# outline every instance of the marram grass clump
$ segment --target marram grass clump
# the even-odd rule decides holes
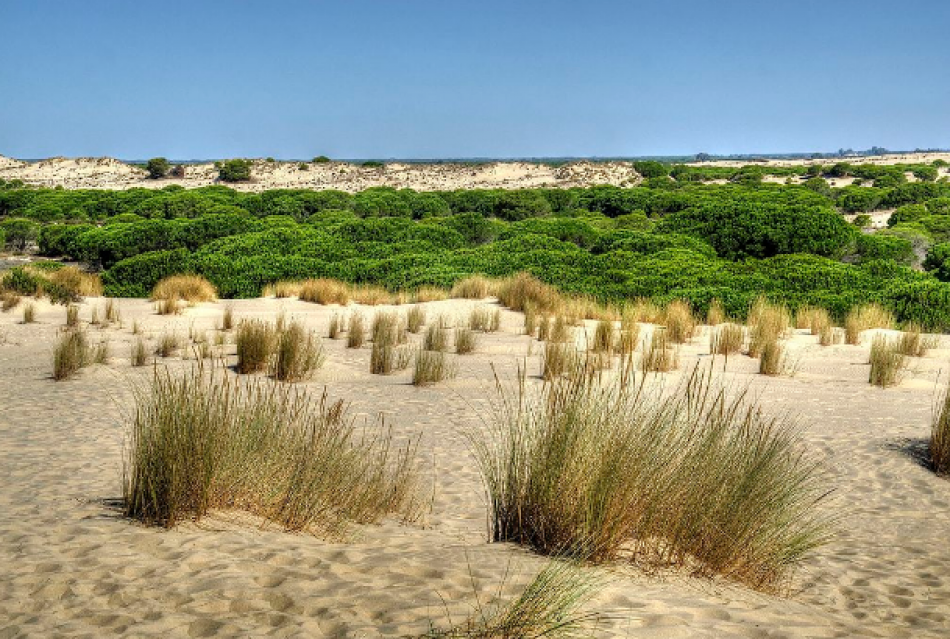
[[[343,536],[354,523],[374,523],[391,514],[410,521],[420,514],[420,494],[414,441],[400,442],[380,423],[368,427],[370,431],[361,434],[342,401],[332,402],[325,395],[317,402],[294,386],[278,384],[264,378],[235,378],[223,369],[195,367],[179,376],[157,368],[149,385],[137,388],[135,409],[130,419],[123,488],[126,515],[149,524],[171,527],[183,521],[197,520],[215,509],[247,511],[289,530],[307,531],[334,538]]]
[[[828,495],[823,469],[804,449],[794,421],[784,416],[768,416],[757,399],[740,389],[724,388],[707,369],[695,368],[671,394],[644,383],[594,383],[589,376],[572,376],[538,387],[528,387],[523,380],[512,390],[499,383],[499,397],[490,427],[469,433],[489,499],[490,540],[519,543],[546,554],[567,555],[594,562],[625,560],[651,565],[680,566],[700,575],[720,575],[765,591],[780,588],[798,565],[829,538],[831,517],[821,505]]]

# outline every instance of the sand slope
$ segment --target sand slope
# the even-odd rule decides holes
[[[464,429],[479,427],[491,396],[491,363],[510,376],[521,361],[537,372],[537,354],[526,358],[529,338],[519,335],[521,316],[505,311],[502,333],[483,337],[476,354],[462,359],[459,379],[433,388],[417,389],[408,384],[409,372],[384,377],[368,375],[369,349],[347,350],[342,342],[325,341],[329,361],[308,387],[352,400],[352,411],[372,416],[383,411],[398,435],[422,434],[420,450],[435,476],[435,496],[426,526],[381,525],[362,528],[349,543],[330,543],[313,537],[256,528],[238,518],[218,517],[171,531],[146,528],[120,518],[114,506],[120,490],[124,411],[130,409],[130,380],[143,379],[149,371],[129,368],[130,326],[136,317],[152,340],[166,330],[212,329],[224,304],[201,305],[174,319],[157,316],[145,300],[120,302],[125,328],[90,329],[94,341],[107,336],[114,352],[110,365],[89,368],[70,381],[55,383],[49,378],[51,346],[64,320],[64,308],[38,303],[38,324],[19,324],[20,310],[0,315],[0,566],[0,637],[259,637],[394,637],[425,631],[429,622],[444,623],[444,601],[459,622],[472,602],[472,578],[491,591],[512,565],[515,586],[543,562],[512,546],[486,544],[485,511],[478,475],[465,443]],[[741,356],[729,359],[728,376],[751,384],[771,408],[799,412],[807,441],[828,462],[842,529],[835,543],[818,552],[796,578],[794,594],[780,598],[678,574],[648,576],[628,568],[616,568],[593,606],[608,615],[601,637],[946,637],[950,622],[950,481],[937,478],[915,458],[927,433],[935,383],[950,354],[941,349],[917,361],[901,386],[883,391],[866,384],[868,345],[820,348],[813,337],[800,333],[790,343],[800,368],[796,377],[764,379],[754,374],[757,362]],[[290,300],[235,301],[236,317],[274,317],[279,308],[325,333],[331,309]],[[467,312],[473,301],[427,303],[429,314]],[[684,352],[684,367],[707,352],[705,338],[697,338]],[[87,321],[97,300],[87,300],[80,314]],[[170,366],[190,366],[176,357]]]

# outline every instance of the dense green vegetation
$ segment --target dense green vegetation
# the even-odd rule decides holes
[[[840,320],[853,305],[876,301],[905,321],[916,321],[933,328],[950,329],[950,268],[950,185],[945,181],[901,182],[891,186],[832,187],[815,175],[804,186],[762,183],[762,167],[734,168],[727,184],[700,184],[692,178],[698,172],[721,171],[721,167],[683,167],[644,162],[645,184],[630,189],[604,186],[570,189],[415,191],[375,187],[353,195],[337,191],[282,190],[244,194],[222,186],[187,190],[177,187],[115,191],[27,188],[15,183],[0,184],[0,229],[9,248],[20,249],[35,241],[44,255],[78,261],[101,271],[108,296],[146,296],[157,281],[169,274],[191,272],[208,277],[223,297],[253,297],[275,280],[329,277],[405,290],[425,285],[448,286],[473,272],[498,277],[525,270],[565,291],[615,303],[632,298],[687,299],[699,313],[718,298],[729,314],[742,318],[758,294],[794,307],[807,304],[825,307]],[[842,212],[878,210],[885,207],[898,209],[891,228],[869,235],[845,221]],[[821,175],[904,175],[906,167],[831,166],[822,168]],[[926,273],[909,268],[927,254]]]

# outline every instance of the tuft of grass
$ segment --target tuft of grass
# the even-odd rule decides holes
[[[636,350],[639,342],[640,328],[636,315],[630,307],[625,307],[621,315],[620,326],[615,349],[621,356],[630,357]]]
[[[220,325],[220,330],[225,331],[229,331],[233,329],[234,325],[234,310],[233,305],[229,304],[224,307]]]
[[[579,357],[576,347],[572,343],[549,341],[544,344],[544,348],[541,359],[541,377],[546,381],[550,381],[573,372],[579,366]]]
[[[298,294],[299,300],[323,305],[334,304],[344,306],[350,302],[350,290],[348,285],[340,281],[326,278],[310,279],[301,282]]]
[[[439,351],[419,350],[416,354],[414,361],[412,380],[414,386],[426,386],[454,378],[457,374],[458,368],[445,352]]]
[[[808,329],[812,335],[820,335],[821,331],[832,325],[830,315],[826,309],[818,307],[805,306],[797,310],[795,317],[795,327],[801,329]]]
[[[743,326],[727,322],[720,324],[714,328],[710,335],[710,353],[713,355],[722,355],[727,357],[741,352],[745,339],[745,330]]]
[[[637,298],[630,304],[625,305],[623,312],[627,315],[634,321],[640,323],[657,323],[662,322],[663,311],[653,302],[643,298]]]
[[[405,329],[398,315],[394,312],[379,312],[374,318],[372,330],[372,349],[370,361],[370,373],[375,374],[390,374],[395,371],[407,368],[411,360],[411,352],[409,348],[400,346],[406,342]]]
[[[673,371],[679,364],[679,353],[669,339],[666,331],[661,327],[656,327],[644,347],[640,362],[640,368],[643,373],[651,372],[656,373]]]
[[[505,306],[515,311],[524,311],[529,304],[537,312],[547,313],[555,311],[564,305],[564,300],[557,290],[527,273],[520,273],[499,282],[496,290],[496,294],[500,302]]]
[[[322,346],[318,338],[298,322],[292,322],[276,337],[276,345],[271,366],[271,373],[275,379],[280,381],[295,382],[310,378],[314,372],[322,366],[325,358]]]
[[[47,291],[52,297],[57,297],[61,300],[73,300],[83,297],[97,297],[102,295],[103,291],[101,280],[98,274],[87,273],[74,266],[67,266],[42,275],[54,286],[48,288],[63,291],[53,295],[53,290]]]
[[[900,336],[899,347],[900,351],[905,355],[913,357],[924,357],[929,350],[937,347],[939,343],[936,335],[927,335],[922,333],[922,329],[920,325],[913,322],[908,322],[905,326],[903,331]]]
[[[439,325],[433,324],[428,327],[425,333],[423,341],[423,350],[432,351],[443,352],[448,350],[448,338],[447,329]]]
[[[92,351],[92,363],[106,365],[111,355],[111,350],[107,341],[103,338]]]
[[[178,300],[169,298],[157,301],[155,305],[156,313],[160,315],[174,315],[180,313],[182,309]],[[94,308],[93,311],[93,321],[90,323],[99,324],[98,315],[98,310]]]
[[[460,355],[473,353],[477,346],[477,333],[470,328],[462,327],[455,328],[455,345],[456,353]]]
[[[894,324],[894,319],[892,314],[877,304],[868,304],[852,309],[845,318],[845,340],[847,344],[856,345],[860,343],[860,335],[863,331],[874,328],[891,328]]]
[[[361,284],[351,288],[351,296],[353,300],[361,304],[373,306],[395,303],[399,301],[386,289],[376,285],[366,284]]]
[[[181,347],[181,342],[176,333],[164,333],[160,338],[154,354],[164,358],[172,356]]]
[[[261,320],[244,320],[239,324],[235,340],[237,355],[237,372],[244,374],[251,374],[266,370],[273,354],[277,343],[277,332],[272,325]]]
[[[74,304],[68,304],[66,307],[66,315],[65,326],[68,328],[75,328],[79,326],[79,307]]]
[[[492,296],[497,285],[495,281],[479,275],[473,275],[460,280],[454,284],[450,292],[450,297],[454,298],[473,299],[483,299]]]
[[[0,309],[5,313],[10,311],[18,306],[21,301],[21,297],[16,292],[10,291],[3,291],[0,295]]]
[[[513,391],[498,383],[500,396],[490,427],[469,433],[488,497],[491,541],[520,543],[539,552],[597,562],[628,559],[641,564],[685,567],[702,576],[720,575],[762,590],[777,589],[814,549],[829,541],[830,517],[817,506],[828,496],[823,470],[804,450],[794,421],[784,416],[770,417],[756,398],[744,391],[735,392],[715,381],[709,371],[696,367],[671,394],[646,385],[597,384],[579,375],[535,388],[519,383]]]
[[[331,316],[328,329],[328,338],[335,340],[339,338],[340,334],[343,330],[343,324],[345,320],[341,318],[340,314],[334,312]]]
[[[476,306],[471,311],[469,317],[469,325],[472,330],[484,332],[492,332],[497,331],[500,323],[500,309],[493,309],[483,306]]]
[[[844,340],[844,336],[843,331],[830,325],[826,325],[819,328],[819,344],[822,346],[830,346],[842,343]]]
[[[415,334],[420,332],[422,327],[426,321],[426,313],[425,308],[417,305],[412,305],[406,312],[406,326],[408,331]]]
[[[782,374],[786,369],[786,360],[785,347],[781,341],[777,340],[768,343],[763,346],[760,354],[759,373],[768,376],[777,376]]]
[[[933,470],[939,475],[950,475],[950,389],[943,394],[943,395],[932,421],[931,435],[928,446],[930,460]]]
[[[260,378],[246,382],[218,370],[197,366],[179,377],[157,368],[149,386],[137,389],[135,410],[131,416],[123,485],[125,514],[148,524],[171,527],[184,520],[198,520],[212,509],[240,509],[274,522],[288,530],[306,531],[331,537],[343,537],[353,524],[374,523],[391,514],[410,521],[420,515],[419,485],[414,443],[397,444],[389,431],[378,425],[362,436],[342,401],[330,402],[325,393],[318,403],[297,388]]]
[[[554,560],[548,563],[518,595],[507,599],[501,595],[506,584],[503,580],[490,604],[484,603],[476,590],[474,610],[463,623],[445,628],[432,628],[417,639],[568,639],[574,637],[590,636],[600,616],[581,611],[598,589],[599,581],[575,562]]]
[[[594,353],[599,353],[609,355],[612,353],[614,345],[614,321],[605,319],[599,321],[596,326],[591,348]]]
[[[676,300],[669,303],[665,309],[662,320],[665,327],[667,336],[670,341],[677,344],[682,344],[687,342],[692,338],[696,325],[696,320],[688,303],[680,300]]]
[[[365,320],[362,314],[355,312],[350,316],[347,334],[347,348],[361,348],[365,342]]]
[[[524,334],[532,337],[537,333],[539,323],[543,318],[539,318],[538,314],[533,303],[529,303],[523,308],[524,318]]]
[[[748,356],[753,357],[759,357],[766,346],[784,337],[791,327],[791,319],[787,308],[782,305],[771,304],[764,298],[760,297],[753,304],[748,317],[749,337]]]
[[[143,338],[138,337],[132,346],[130,357],[132,367],[140,367],[145,366],[148,362],[148,356],[149,354],[147,344]]]
[[[79,329],[66,331],[60,338],[54,347],[53,362],[53,378],[57,381],[65,380],[72,376],[82,368],[90,365],[93,361],[94,354],[90,346],[85,332]]]
[[[449,297],[449,291],[443,288],[428,286],[417,288],[413,293],[412,298],[413,303],[421,303],[444,300]]]
[[[869,383],[884,388],[890,387],[899,383],[900,374],[906,364],[906,356],[901,350],[900,338],[893,339],[881,334],[873,336],[869,360],[870,366]]]
[[[151,299],[155,301],[183,301],[189,304],[213,301],[217,299],[217,292],[214,286],[206,279],[197,275],[174,275],[160,280],[152,290]]]
[[[22,322],[25,324],[35,323],[36,309],[35,304],[28,302],[23,306],[22,313]]]
[[[121,313],[115,300],[111,298],[107,299],[104,314],[106,324],[107,323],[121,323]]]
[[[710,303],[707,313],[707,324],[710,326],[717,326],[727,321],[728,319],[721,301],[717,299],[713,299]]]
[[[299,282],[293,281],[279,281],[264,287],[262,292],[263,296],[268,297],[272,296],[279,299],[289,298],[299,296],[303,285]]]

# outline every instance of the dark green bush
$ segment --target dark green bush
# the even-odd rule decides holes
[[[165,177],[169,171],[171,165],[165,157],[155,157],[147,161],[146,168],[149,179],[159,179]]]
[[[252,162],[245,159],[230,159],[223,162],[219,165],[219,179],[225,182],[236,182],[249,181],[251,177]]]

